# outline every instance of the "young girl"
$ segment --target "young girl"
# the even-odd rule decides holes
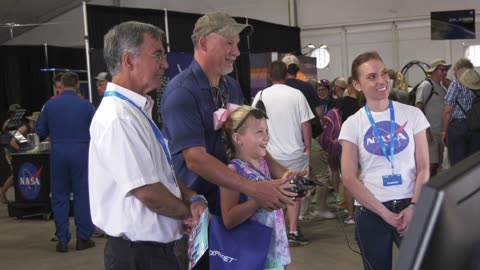
[[[254,181],[267,181],[271,179],[268,167],[264,158],[266,154],[266,147],[269,140],[268,132],[267,128],[266,115],[261,111],[252,107],[243,105],[232,112],[227,120],[224,129],[226,137],[226,145],[230,160],[229,168],[243,176]],[[241,193],[220,186],[222,218],[226,228],[231,229],[241,224],[250,218],[255,221],[273,228],[272,240],[266,262],[265,269],[284,269],[290,262],[290,257],[285,225],[283,209],[275,210],[270,212],[265,209],[259,207],[254,199],[248,199],[241,204],[240,200]]]

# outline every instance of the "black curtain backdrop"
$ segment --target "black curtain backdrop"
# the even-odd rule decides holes
[[[40,72],[41,68],[49,68],[86,70],[85,50],[80,48],[67,48],[48,46],[48,66],[46,59],[44,45],[20,46],[10,46],[2,45],[0,49],[0,108],[0,125],[5,120],[9,105],[17,103],[30,112],[39,111],[52,94],[52,82],[53,72]],[[237,60],[234,71],[232,75],[239,81],[245,96],[246,102],[250,102],[249,92],[250,88],[250,72],[249,53],[275,52],[286,53],[300,51],[300,28],[270,23],[252,19],[247,20],[254,28],[254,33],[249,37],[242,37],[240,45],[241,56]],[[109,6],[87,5],[88,29],[90,46],[99,50],[103,49],[103,37],[110,28],[121,22],[132,20],[151,23],[165,30],[165,12],[161,10],[115,7]],[[167,11],[170,40],[170,48],[172,52],[186,52],[193,53],[193,45],[190,37],[196,21],[203,14],[195,14],[172,11]],[[92,63],[92,76],[96,76],[101,71],[105,71],[105,64],[101,61]],[[236,17],[236,22],[245,23],[247,19],[243,17]],[[79,73],[81,80],[86,80],[86,73]],[[92,50],[93,54],[101,55],[100,51]],[[93,87],[94,97],[96,92]]]
[[[44,104],[52,96],[52,82],[53,72],[43,72],[39,69],[48,68],[55,68],[78,69],[86,70],[86,58],[84,49],[47,46],[48,64],[46,60],[45,45],[19,46],[5,46],[0,46],[0,78],[0,123],[3,123],[6,119],[9,104],[20,104],[22,108],[27,109],[29,114],[34,111],[40,111]],[[86,75],[79,74],[81,78]]]
[[[297,52],[301,50],[300,39],[300,28],[276,24],[252,19],[248,19],[248,23],[254,27],[254,33],[249,37],[242,37],[239,48],[241,52],[241,56],[237,59],[234,71],[232,75],[239,81],[245,97],[246,102],[250,104],[250,72],[249,53],[275,52],[284,53]],[[87,5],[87,16],[90,47],[95,48],[103,48],[103,37],[110,28],[117,24],[125,21],[134,20],[153,24],[165,30],[164,11],[160,10],[129,8],[92,5]],[[170,52],[184,52],[193,53],[193,45],[191,40],[191,36],[196,20],[204,14],[196,14],[171,11],[167,11],[170,43]],[[240,23],[246,23],[247,19],[243,17],[234,17],[235,20]],[[95,69],[92,63],[92,75],[95,76],[99,72],[93,72]]]
[[[105,34],[114,26],[122,22],[129,21],[137,21],[152,24],[161,28],[161,29],[165,29],[165,12],[162,10],[145,9],[133,8],[128,8],[94,5],[87,5],[87,19],[89,42],[91,48],[103,48],[103,39]]]

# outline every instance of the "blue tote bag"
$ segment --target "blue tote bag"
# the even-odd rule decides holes
[[[273,228],[272,228],[251,220],[248,220],[229,231],[224,225],[221,217],[212,215],[209,228],[209,261],[211,270],[264,270],[267,256],[272,239]]]

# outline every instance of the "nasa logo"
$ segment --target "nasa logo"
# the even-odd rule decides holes
[[[397,154],[404,150],[409,144],[409,138],[407,133],[405,130],[407,123],[406,121],[401,127],[395,122],[395,138],[394,154]],[[376,155],[383,156],[380,144],[373,132],[373,128],[371,126],[367,131],[365,135],[363,143],[366,150],[370,153]],[[384,121],[376,123],[380,134],[386,145],[387,154],[390,155],[390,121]]]
[[[41,167],[38,170],[37,167],[31,163],[25,161],[20,167],[18,171],[18,186],[21,193],[24,198],[28,200],[33,200],[37,198],[39,194],[41,187],[41,181],[40,177],[43,167]]]

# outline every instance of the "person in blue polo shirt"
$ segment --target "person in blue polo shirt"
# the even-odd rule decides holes
[[[203,195],[207,198],[210,211],[219,214],[218,186],[229,188],[245,194],[254,199],[262,207],[270,209],[278,209],[293,203],[293,198],[296,194],[285,191],[284,180],[279,179],[287,170],[267,154],[267,159],[272,177],[277,181],[253,182],[234,173],[226,166],[227,156],[222,137],[221,127],[231,107],[229,103],[242,105],[244,100],[239,83],[227,75],[233,71],[233,65],[236,59],[240,54],[238,47],[240,36],[250,34],[253,30],[251,25],[237,23],[227,14],[220,12],[215,12],[204,15],[196,22],[192,37],[194,48],[194,59],[189,67],[172,79],[167,86],[161,101],[161,111],[163,119],[163,133],[168,140],[174,163],[175,171],[186,184],[190,188]],[[218,118],[214,119],[214,112]]]
[[[88,189],[88,154],[90,138],[89,127],[94,114],[94,108],[87,100],[83,99],[76,94],[79,84],[78,74],[66,71],[62,76],[62,82],[64,87],[57,98],[49,100],[44,106],[36,125],[37,134],[41,137],[49,136],[51,145],[50,160],[52,207],[58,241],[56,248],[57,252],[67,252],[71,236],[69,230],[69,207],[70,193],[74,193],[74,210],[77,236],[76,249],[81,250],[95,246],[94,242],[90,239],[95,228],[92,222],[90,213]]]

